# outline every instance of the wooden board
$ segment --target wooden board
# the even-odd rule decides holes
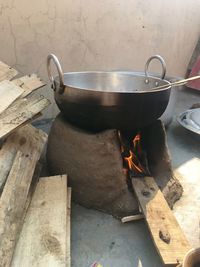
[[[66,267],[71,266],[71,190],[72,192],[71,188],[68,188],[67,193],[67,221],[66,238],[66,250],[67,248],[66,253]]]
[[[67,257],[68,253],[67,243],[68,243],[66,234],[68,231],[69,224],[67,218],[68,208],[67,199],[67,178],[65,174],[61,176],[58,176],[41,178],[37,186],[27,213],[20,237],[15,251],[11,267],[20,267],[24,266],[29,267],[51,267],[70,267]]]
[[[14,154],[16,149],[20,146],[20,150],[15,155],[13,164],[9,174],[0,199],[0,260],[1,266],[10,267],[10,262],[11,262],[15,246],[21,229],[24,216],[28,207],[35,182],[32,178],[34,176],[36,180],[37,168],[35,169],[37,163],[40,157],[45,144],[47,140],[47,135],[40,130],[35,129],[31,126],[26,126],[22,133],[22,129],[19,130],[11,136],[6,142],[7,151],[5,148],[3,156],[7,153]],[[8,150],[10,146],[11,150]]]
[[[12,81],[15,84],[20,87],[24,90],[23,95],[22,93],[21,98],[27,97],[30,94],[36,90],[44,86],[46,84],[35,74],[31,74],[33,75],[25,76],[21,77]]]
[[[11,262],[13,253],[18,236],[21,228],[22,222],[23,217],[26,205],[27,198],[33,175],[35,167],[35,159],[37,156],[34,150],[31,155],[26,155],[19,151],[16,155],[14,162],[2,193],[0,201],[0,258],[1,266],[9,267]]]
[[[0,195],[2,191],[8,175],[13,164],[13,163],[16,153],[15,149],[12,147],[7,150],[7,145],[5,145],[5,149],[3,145],[3,147],[0,151]]]
[[[18,99],[10,108],[6,110],[1,114],[0,115],[0,139],[4,137],[13,132],[13,131],[34,119],[38,114],[50,104],[50,101],[46,99],[42,96],[38,96],[40,97]]]
[[[182,262],[184,256],[188,251],[191,247],[188,242],[175,217],[169,207],[162,193],[159,189],[155,181],[152,177],[147,177],[143,178],[133,178],[132,181],[133,187],[144,215],[153,240],[156,248],[164,264],[165,265],[176,266],[178,262]]]
[[[8,175],[13,163],[14,158],[18,150],[19,150],[25,154],[28,154],[33,148],[38,151],[38,160],[41,154],[45,143],[46,143],[47,139],[47,134],[40,130],[30,125],[27,125],[22,128],[19,129],[9,136],[5,142],[0,150],[0,194],[6,181]]]
[[[18,72],[14,69],[9,66],[1,61],[0,62],[0,81],[6,80],[10,80],[18,74]]]
[[[35,189],[39,180],[40,174],[42,170],[43,166],[43,164],[39,161],[36,166],[35,169],[32,179],[29,192],[28,193],[26,202],[25,207],[25,211],[23,215],[22,221],[24,222],[24,221],[26,214],[26,213],[31,202],[32,197],[34,192],[35,192]]]
[[[24,93],[24,90],[20,87],[14,84],[14,83],[7,80],[3,80],[5,81],[0,82],[0,113],[1,113],[5,110],[18,98]]]

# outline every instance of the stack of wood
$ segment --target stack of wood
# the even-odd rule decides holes
[[[1,145],[0,154],[0,267],[19,266],[32,266],[70,266],[70,213],[71,191],[67,186],[67,175],[59,176],[47,177],[39,179],[42,163],[43,150],[47,141],[47,134],[40,130],[33,127],[28,123],[41,115],[41,111],[48,106],[50,102],[42,96],[33,96],[32,92],[45,85],[36,75],[25,76],[17,79],[12,79],[17,75],[17,71],[0,61],[0,141]]]

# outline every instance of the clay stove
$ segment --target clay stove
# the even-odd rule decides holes
[[[52,175],[67,173],[70,185],[73,189],[73,200],[83,206],[105,212],[119,218],[138,213],[138,204],[132,188],[131,177],[138,176],[141,180],[143,175],[150,175],[154,177],[159,187],[162,191],[170,207],[182,196],[182,187],[174,175],[171,166],[171,162],[166,142],[166,136],[164,126],[160,120],[155,121],[153,124],[140,131],[139,135],[134,132],[120,132],[115,129],[98,132],[90,131],[76,127],[67,121],[62,114],[59,114],[53,123],[49,136],[47,151],[47,159],[49,170]],[[135,150],[140,150],[140,161],[136,156],[136,170],[133,165],[132,160],[135,156]]]

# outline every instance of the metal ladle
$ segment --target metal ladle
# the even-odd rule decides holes
[[[188,81],[197,80],[195,79],[200,79],[200,75],[196,76],[194,76],[186,79],[182,79],[182,80],[170,83],[166,85],[156,86],[158,87],[151,88],[150,91],[153,90],[163,89],[169,86],[174,86],[174,87],[186,84]]]

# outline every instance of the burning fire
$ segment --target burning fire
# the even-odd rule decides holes
[[[126,150],[125,146],[121,145],[121,149],[123,156],[124,159],[127,164],[128,170],[132,171],[134,174],[135,175],[144,175],[148,173],[148,170],[143,166],[141,162],[143,157],[143,151],[141,145],[141,135],[140,133],[136,135],[132,141],[132,145],[128,152],[128,150]],[[120,140],[122,140],[120,133],[119,134]]]
[[[141,173],[141,174],[145,172],[144,171],[142,167],[137,161],[138,161],[137,158],[134,153],[131,150],[129,151],[130,155],[131,156],[123,158],[127,161],[127,162],[130,170],[134,170],[133,171]]]
[[[128,157],[124,157],[128,164],[129,170],[135,171],[137,173],[141,174],[145,173],[145,170],[140,163],[139,159],[138,158],[135,153],[131,150],[129,150],[130,156]],[[141,145],[141,138],[140,134],[137,134],[133,140],[133,150],[136,150],[136,152],[139,156],[142,152]]]

